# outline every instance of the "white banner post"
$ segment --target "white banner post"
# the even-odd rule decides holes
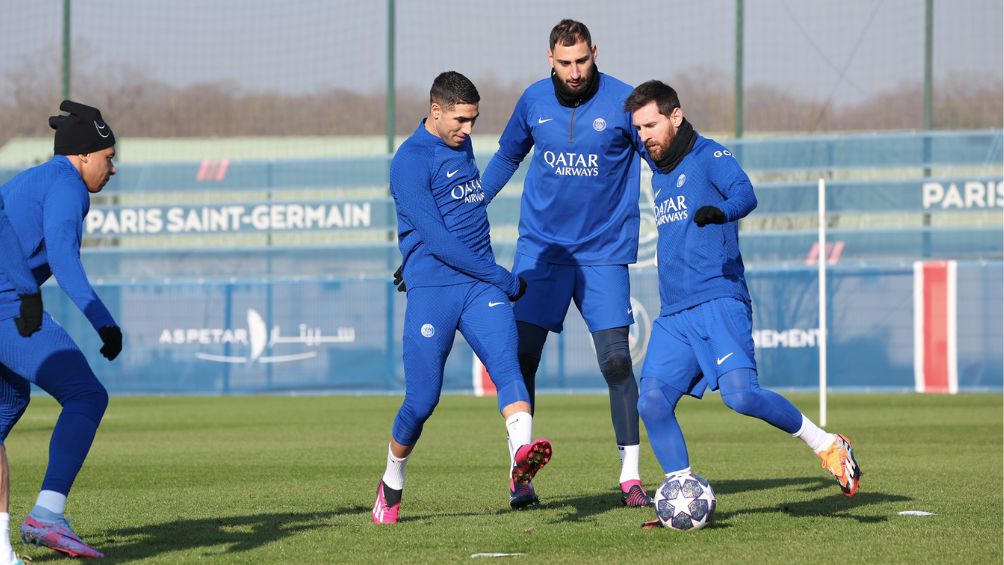
[[[826,245],[826,217],[825,180],[820,178],[818,184],[818,255],[819,323],[818,341],[819,361],[819,425],[824,428],[827,424],[827,305],[826,266],[828,257]]]

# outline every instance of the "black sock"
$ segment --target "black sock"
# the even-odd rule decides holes
[[[393,489],[384,484],[383,485],[383,495],[387,506],[392,507],[400,503],[403,495],[403,489]]]

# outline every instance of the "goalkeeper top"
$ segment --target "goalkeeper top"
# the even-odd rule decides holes
[[[499,148],[482,175],[485,191],[491,198],[508,182],[530,150],[534,150],[524,182],[520,214],[517,253],[552,263],[588,265],[617,265],[634,263],[637,259],[639,231],[640,153],[643,147],[623,106],[632,87],[608,75],[599,72],[599,85],[596,94],[577,107],[564,106],[558,99],[552,79],[547,78],[530,85],[521,96],[499,141]]]
[[[399,148],[391,162],[390,189],[396,205],[399,247],[403,258],[403,275],[408,287],[443,286],[466,283],[478,280],[495,285],[510,297],[519,291],[519,281],[506,269],[496,264],[490,241],[489,224],[486,208],[488,201],[484,192],[469,136],[458,148],[450,147],[439,137],[427,131],[424,119],[417,129]]]
[[[747,175],[727,149],[713,140],[698,135],[691,150],[673,170],[664,173],[648,156],[648,162],[654,172],[652,182],[655,220],[658,228],[657,258],[660,286],[661,316],[669,315],[717,298],[731,297],[750,302],[738,240],[738,220],[749,214],[757,205],[752,185]],[[726,223],[698,227],[692,220],[702,206],[715,206],[725,213]]]
[[[38,287],[54,274],[61,287],[95,329],[117,325],[109,311],[99,298],[88,280],[80,258],[84,216],[89,212],[90,194],[79,172],[64,155],[56,155],[50,161],[23,171],[0,187],[0,194],[9,219]],[[0,277],[0,320],[19,315],[18,284],[6,274]]]

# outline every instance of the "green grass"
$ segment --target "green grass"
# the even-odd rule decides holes
[[[619,467],[604,396],[544,396],[539,399],[536,432],[553,440],[556,456],[536,481],[543,505],[527,512],[509,512],[504,470],[507,460],[504,427],[492,399],[444,396],[409,464],[401,524],[377,527],[369,519],[376,484],[383,470],[390,428],[400,397],[115,397],[67,506],[79,534],[106,553],[111,561],[247,563],[402,562],[459,562],[478,552],[523,553],[535,562],[801,562],[1002,563],[1002,400],[1000,395],[929,396],[925,395],[832,395],[829,428],[851,437],[865,474],[858,496],[847,500],[802,442],[758,421],[731,413],[714,394],[702,401],[685,399],[679,407],[694,469],[711,481],[719,500],[713,523],[702,531],[640,530],[639,523],[654,516],[651,510],[620,508],[615,483]],[[59,408],[48,398],[37,398],[6,443],[12,467],[12,522],[17,525],[33,503],[46,464],[48,440]],[[644,437],[641,472],[650,491],[661,474]],[[47,549],[26,548],[36,564],[64,559]],[[814,407],[814,395],[790,395],[799,407]],[[899,516],[902,510],[925,510],[937,515],[925,517]]]

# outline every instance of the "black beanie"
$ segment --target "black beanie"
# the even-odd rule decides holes
[[[104,122],[98,109],[70,100],[63,100],[59,108],[63,111],[68,112],[70,116],[50,116],[49,121],[50,127],[55,130],[54,155],[73,155],[91,153],[113,146],[115,142],[115,137],[110,127]]]

